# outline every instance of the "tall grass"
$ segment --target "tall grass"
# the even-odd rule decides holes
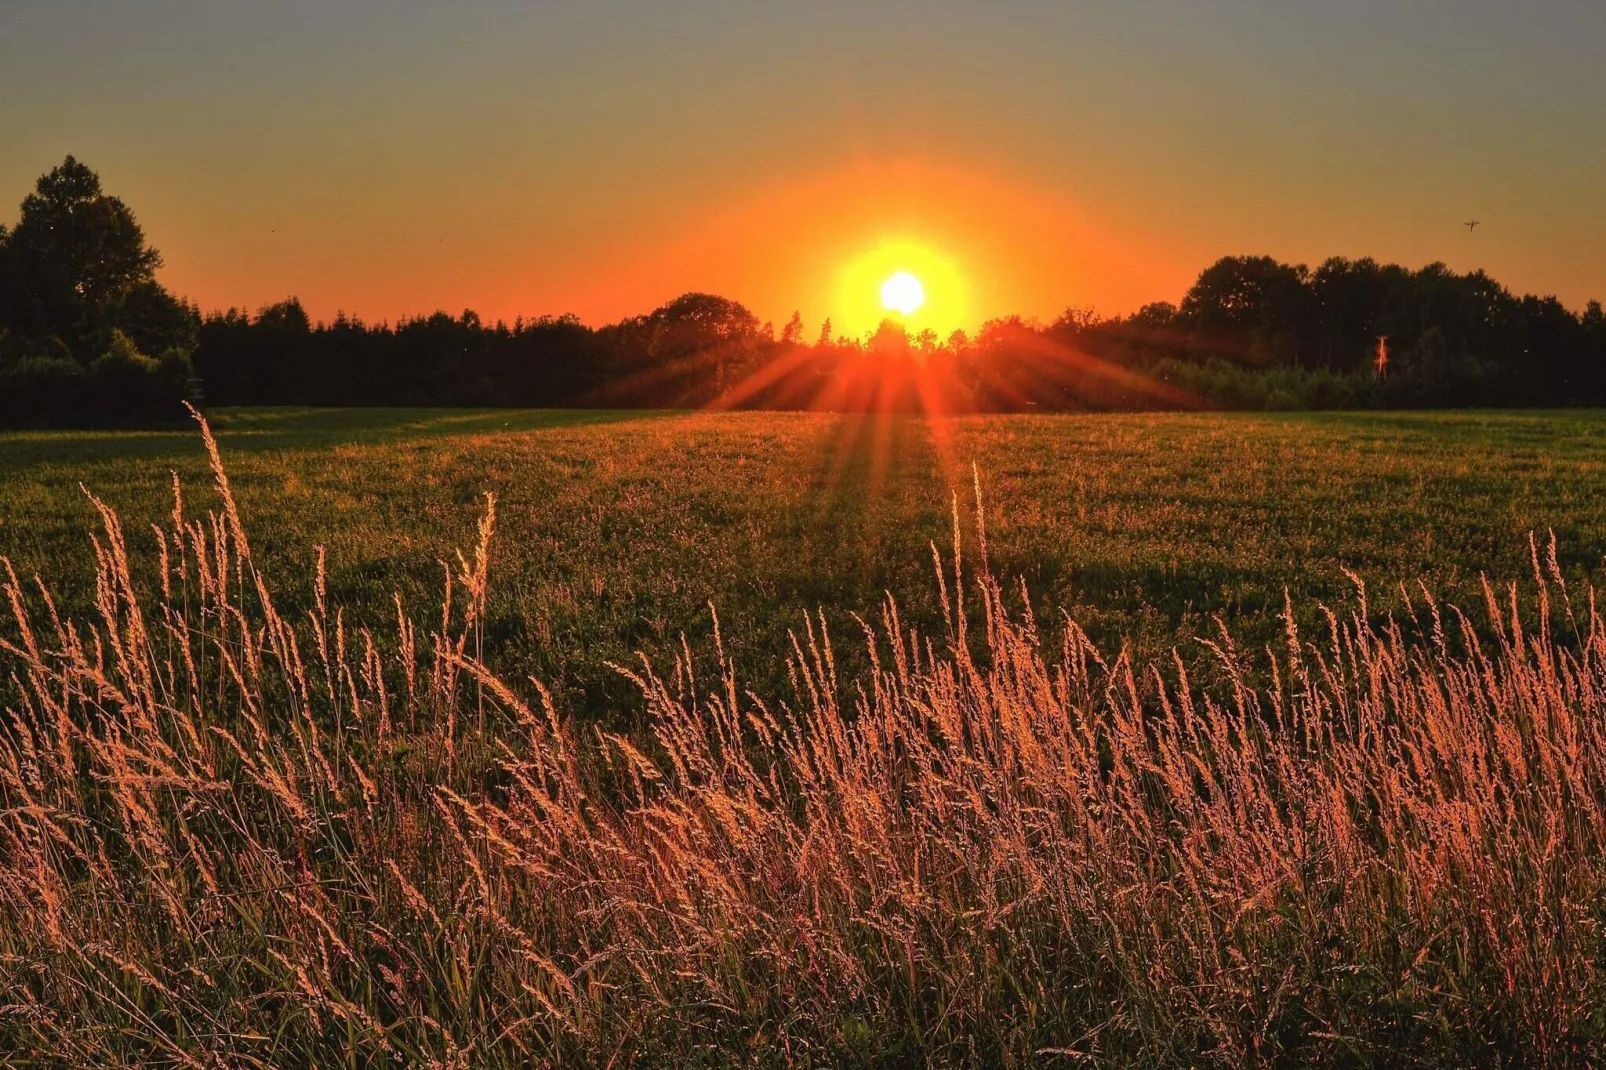
[[[1606,631],[1590,596],[1571,599],[1553,556],[1533,561],[1537,594],[1490,590],[1477,620],[1418,593],[1410,619],[1372,619],[1363,590],[1314,642],[1290,627],[1281,649],[1249,653],[1224,633],[1208,640],[1209,659],[1150,666],[1104,657],[1069,619],[1046,644],[1025,600],[989,573],[984,528],[968,569],[956,520],[953,554],[936,560],[946,628],[926,637],[903,627],[891,598],[861,630],[873,671],[839,680],[824,617],[804,618],[787,657],[793,693],[785,702],[745,692],[718,637],[706,676],[688,649],[662,670],[635,665],[649,726],[629,738],[565,718],[536,682],[501,681],[478,660],[496,514],[488,499],[476,549],[448,567],[442,603],[423,618],[404,604],[377,634],[327,602],[321,559],[305,617],[281,616],[204,423],[223,508],[192,518],[175,479],[173,512],[136,563],[115,512],[99,503],[97,620],[62,620],[45,585],[3,577],[11,618],[0,645],[11,698],[0,740],[0,1047],[14,1061],[82,1065],[974,1064],[1555,1063],[1591,1060],[1605,1033]]]

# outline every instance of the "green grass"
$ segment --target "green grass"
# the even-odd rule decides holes
[[[1596,490],[1606,421],[1593,415],[1003,418],[937,423],[737,414],[242,412],[216,414],[234,498],[224,517],[196,435],[19,435],[0,438],[0,551],[48,579],[77,617],[98,584],[105,617],[93,628],[52,622],[41,598],[0,576],[0,707],[0,1052],[36,1052],[51,1065],[1364,1066],[1593,1065],[1606,1037],[1606,629],[1592,595],[1605,532]],[[927,542],[951,539],[950,491],[968,500],[971,464],[983,473],[991,570],[967,569],[968,627],[937,607]],[[1477,582],[1529,574],[1528,533],[1551,529],[1559,561],[1485,615]],[[1390,587],[1419,579],[1468,607],[1470,617],[1389,616]],[[1009,577],[1019,576],[1048,632],[1064,609],[1105,649],[1131,643],[1139,658],[1104,660],[1073,632],[1063,647],[1027,620]],[[120,513],[96,567],[81,480]],[[1177,666],[1165,648],[1196,653],[1216,614],[1241,644]],[[185,479],[188,527],[152,532],[169,511],[169,467]],[[824,607],[834,641],[785,642],[809,607]],[[481,490],[499,495],[495,540],[475,549]],[[439,559],[469,557],[443,617]],[[313,597],[312,545],[330,550],[329,597]],[[606,666],[639,649],[657,666],[629,682]],[[1297,644],[1281,637],[1285,589],[1309,628]],[[709,649],[711,601],[740,672]],[[1370,602],[1352,598],[1346,566],[1369,578]],[[554,710],[522,674],[561,684]],[[393,587],[410,599],[409,625],[394,625]]]
[[[934,620],[935,598],[926,543],[950,541],[949,494],[957,492],[968,515],[972,463],[982,474],[994,567],[1002,577],[1022,576],[1045,622],[1067,610],[1101,643],[1133,642],[1152,654],[1210,631],[1218,613],[1243,637],[1271,639],[1286,589],[1305,612],[1347,595],[1346,566],[1365,577],[1382,608],[1399,581],[1422,579],[1465,601],[1482,571],[1503,579],[1529,572],[1527,534],[1554,531],[1565,568],[1593,574],[1606,554],[1606,416],[1594,413],[1031,416],[974,417],[945,424],[823,415],[401,410],[232,410],[212,414],[248,527],[279,588],[309,598],[313,546],[328,547],[331,596],[371,621],[391,620],[393,589],[421,608],[437,602],[442,561],[471,544],[482,491],[497,493],[501,517],[487,630],[488,661],[513,678],[532,674],[555,687],[569,711],[595,714],[640,706],[633,688],[605,666],[643,651],[663,661],[685,633],[695,646],[709,634],[711,602],[737,642],[736,658],[766,679],[804,609],[823,608],[837,628],[893,591],[915,619]],[[23,575],[41,571],[77,610],[92,597],[91,509],[80,483],[118,509],[137,549],[171,507],[169,470],[179,473],[196,510],[215,504],[196,433],[0,434],[0,550]]]

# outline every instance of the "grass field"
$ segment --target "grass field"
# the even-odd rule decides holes
[[[483,491],[498,495],[501,532],[486,628],[488,661],[514,678],[532,674],[555,689],[570,711],[608,716],[637,706],[633,687],[605,666],[644,651],[663,658],[685,633],[696,646],[710,636],[710,603],[721,613],[739,665],[765,682],[805,610],[824,608],[836,626],[894,593],[914,620],[931,623],[937,610],[928,543],[951,541],[950,494],[970,513],[973,464],[981,473],[997,573],[1024,579],[1046,627],[1067,611],[1102,645],[1159,653],[1212,631],[1216,613],[1249,642],[1273,638],[1286,589],[1308,622],[1351,591],[1344,567],[1368,580],[1376,606],[1388,608],[1397,582],[1425,580],[1439,592],[1474,598],[1479,573],[1508,578],[1529,573],[1528,535],[1554,533],[1569,572],[1598,574],[1606,548],[1606,417],[1593,413],[1502,414],[1007,416],[957,420],[936,436],[923,420],[868,421],[828,415],[246,410],[213,415],[245,517],[285,598],[309,598],[313,546],[327,546],[331,596],[367,620],[389,618],[393,590],[420,607],[437,599],[443,561],[471,543]],[[80,484],[119,510],[136,547],[171,509],[170,470],[182,476],[198,508],[214,504],[196,434],[0,434],[0,550],[24,576],[43,571],[75,607],[88,607],[93,558],[86,536],[95,517]]]
[[[1604,420],[1593,415],[1003,418],[933,424],[764,415],[244,412],[219,414],[218,459],[193,435],[22,435],[0,438],[0,550],[64,591],[56,606],[24,580],[0,574],[0,1063],[85,1066],[1463,1066],[1598,1065],[1606,1043],[1606,624],[1596,612]],[[968,495],[980,470],[988,518],[961,504],[966,568],[955,562],[953,494]],[[183,477],[186,502],[174,512],[168,468]]]

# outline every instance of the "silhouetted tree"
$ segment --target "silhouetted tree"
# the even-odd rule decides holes
[[[159,254],[148,246],[131,210],[118,198],[104,194],[97,174],[69,155],[61,165],[39,179],[35,190],[23,200],[19,222],[6,241],[4,303],[0,313],[15,331],[61,336],[73,348],[95,332],[111,329],[114,311],[139,285],[154,285],[154,271],[161,263]]]
[[[104,193],[97,174],[71,156],[40,179],[22,204],[16,229],[0,228],[0,393],[7,395],[0,417],[9,423],[135,423],[174,418],[193,378],[189,363],[197,342],[198,313],[162,289],[153,276],[161,257],[148,246],[131,210],[120,200]]]
[[[837,337],[828,318],[810,347],[798,312],[776,333],[739,303],[714,294],[688,293],[647,314],[594,329],[569,316],[487,323],[470,309],[372,325],[344,314],[317,324],[294,296],[251,313],[236,309],[201,316],[156,283],[158,261],[126,205],[104,193],[94,172],[70,158],[39,181],[13,230],[0,225],[0,422],[133,422],[167,417],[198,376],[210,404],[574,405],[804,407],[893,411],[940,402],[945,411],[1005,410],[1598,404],[1606,400],[1606,313],[1596,301],[1577,315],[1553,297],[1516,296],[1482,272],[1459,274],[1438,263],[1414,271],[1369,260],[1327,259],[1314,272],[1264,256],[1227,256],[1206,268],[1178,305],[1154,302],[1125,317],[1102,317],[1089,309],[1070,309],[1048,326],[1016,317],[992,320],[973,338],[957,330],[944,342],[930,329],[913,336],[892,320],[866,338]],[[1378,339],[1386,336],[1392,360],[1386,379],[1375,368]]]
[[[911,338],[906,328],[901,324],[889,318],[883,320],[871,338],[868,347],[871,354],[884,359],[897,359],[909,357],[911,348]]]
[[[1383,269],[1371,258],[1354,261],[1332,257],[1319,266],[1309,279],[1315,300],[1317,352],[1313,356],[1322,366],[1344,372],[1355,372],[1366,366],[1375,349],[1377,337],[1399,327],[1384,322],[1389,291],[1409,277],[1399,268]]]
[[[1226,257],[1205,270],[1181,302],[1181,315],[1196,335],[1196,345],[1215,354],[1262,366],[1284,363],[1301,364],[1306,334],[1315,322],[1316,301],[1307,283],[1309,273],[1303,265],[1291,266],[1263,257]]]
[[[262,310],[255,319],[237,312],[214,314],[203,323],[197,365],[210,399],[220,403],[609,405],[694,406],[715,402],[746,407],[901,408],[917,404],[915,384],[953,409],[1287,408],[1398,405],[1594,403],[1602,398],[1606,357],[1606,316],[1596,307],[1577,317],[1551,298],[1516,298],[1482,274],[1458,275],[1436,264],[1415,272],[1370,261],[1327,260],[1315,273],[1235,257],[1225,270],[1215,264],[1184,308],[1156,302],[1123,319],[1072,308],[1046,328],[1017,317],[992,321],[973,340],[958,331],[941,345],[929,331],[910,339],[895,326],[863,341],[832,337],[828,322],[815,346],[787,343],[802,331],[795,321],[773,342],[742,305],[710,295],[689,294],[649,314],[594,330],[569,316],[486,325],[474,314],[432,316],[372,328],[345,316],[317,326],[294,299]],[[1377,336],[1389,336],[1394,366],[1384,382],[1375,371]],[[1211,324],[1229,332],[1221,349],[1207,344]],[[1271,344],[1291,335],[1299,346]]]
[[[786,346],[795,346],[801,344],[804,328],[800,312],[795,310],[782,331],[781,343]]]

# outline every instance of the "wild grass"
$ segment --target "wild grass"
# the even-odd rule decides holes
[[[934,632],[942,620],[923,547],[948,541],[950,491],[966,496],[973,460],[986,475],[992,561],[999,575],[1025,578],[1048,642],[1056,646],[1062,609],[1105,651],[1130,644],[1139,662],[1194,652],[1219,615],[1247,647],[1279,640],[1285,590],[1307,632],[1324,626],[1319,604],[1339,605],[1351,590],[1345,567],[1368,577],[1374,613],[1402,610],[1396,584],[1422,580],[1447,601],[1478,602],[1478,575],[1525,575],[1528,532],[1555,532],[1569,583],[1601,582],[1606,549],[1606,412],[1505,412],[993,416],[934,421],[897,416],[885,420],[802,413],[629,413],[412,410],[231,410],[210,414],[258,554],[273,565],[279,609],[299,619],[310,606],[315,545],[326,546],[328,598],[370,623],[391,617],[395,592],[418,608],[437,601],[441,568],[473,527],[486,490],[497,493],[501,533],[482,635],[488,662],[509,678],[539,677],[566,713],[590,719],[616,718],[639,707],[632,684],[607,667],[645,651],[667,666],[685,634],[695,652],[712,646],[711,602],[718,606],[741,678],[766,696],[782,694],[788,683],[780,658],[802,607],[825,609],[838,631],[892,590],[906,622]],[[0,433],[0,550],[24,577],[43,572],[66,615],[94,612],[94,575],[84,531],[95,521],[80,484],[116,508],[141,556],[171,508],[170,470],[180,473],[196,511],[219,508],[199,438],[177,433]],[[842,670],[853,677],[868,668],[855,642],[837,651]]]
[[[825,617],[802,617],[784,657],[790,692],[766,697],[743,687],[716,626],[711,667],[691,655],[624,666],[649,714],[640,732],[619,733],[567,716],[535,680],[502,680],[482,662],[482,640],[495,558],[496,499],[485,500],[475,548],[452,562],[439,603],[423,611],[398,597],[385,621],[358,622],[330,600],[320,553],[307,611],[288,616],[240,518],[216,444],[205,434],[222,508],[192,517],[175,477],[171,515],[154,529],[154,559],[133,558],[116,512],[101,504],[93,618],[60,614],[45,583],[3,579],[11,616],[0,649],[14,698],[0,739],[0,1046],[12,1061],[75,1065],[956,1065],[1557,1064],[1594,1059],[1605,1035],[1606,631],[1591,591],[1571,591],[1552,551],[1532,553],[1533,589],[1489,586],[1475,613],[1403,589],[1401,613],[1376,614],[1363,585],[1311,635],[1288,606],[1281,643],[1248,651],[1224,627],[1207,637],[1217,683],[1196,684],[1187,663],[1105,656],[1070,619],[1047,642],[1024,591],[995,577],[982,518],[935,560],[941,625],[925,633],[904,623],[892,598],[848,640],[829,634]],[[860,646],[867,670],[839,676],[836,650]]]

